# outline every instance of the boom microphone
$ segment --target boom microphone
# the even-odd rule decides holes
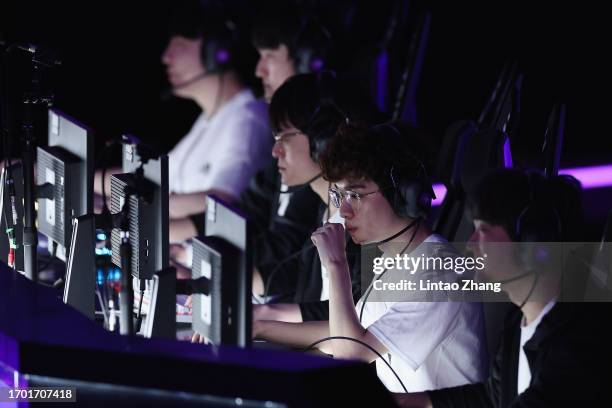
[[[160,96],[160,100],[164,101],[168,100],[173,97],[175,92],[188,86],[204,78],[210,74],[203,72],[190,79],[172,87],[170,87],[162,92]]]

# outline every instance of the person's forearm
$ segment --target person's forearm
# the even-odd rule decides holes
[[[110,199],[111,189],[110,178],[113,174],[117,174],[122,172],[122,167],[112,167],[105,170],[104,188],[107,199]],[[94,177],[94,193],[101,195],[103,194],[102,189],[102,170],[96,170]]]
[[[351,279],[349,272],[348,264],[345,260],[344,262],[327,266],[330,277],[330,295],[329,304],[330,336],[341,336],[353,338],[359,340],[363,340],[364,330],[358,320],[353,301]],[[364,351],[362,345],[345,340],[334,340],[333,343],[334,356],[341,358],[354,358],[356,350],[360,354]]]
[[[230,204],[236,201],[236,198],[230,194],[213,189],[208,191],[182,194],[174,194],[170,195],[169,204],[169,213],[171,219],[181,219],[194,214],[198,214],[204,212],[206,209],[206,195],[214,195],[217,197]]]
[[[304,348],[330,335],[328,321],[318,321],[298,323],[292,323],[273,321],[254,321],[254,337],[276,343],[296,348]],[[331,348],[327,342],[321,344],[315,347],[331,355]]]
[[[195,226],[193,222],[190,218],[184,218],[180,219],[172,219],[170,222],[169,234],[169,238],[170,242],[180,242],[194,237],[198,234]]]
[[[297,323],[303,322],[300,308],[298,304],[284,303],[275,304],[253,305],[253,316],[255,320],[272,320],[284,322]]]
[[[193,214],[200,213],[205,210],[206,200],[206,193],[202,192],[197,193],[181,194],[171,194],[169,200],[169,214],[171,220],[178,219],[183,219]]]

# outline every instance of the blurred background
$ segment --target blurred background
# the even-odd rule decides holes
[[[350,71],[374,94],[379,91],[370,71],[389,27],[392,16],[399,12],[404,25],[388,45],[390,66],[387,82],[388,109],[399,85],[403,60],[419,12],[427,8],[432,13],[431,31],[417,97],[417,117],[419,124],[430,131],[434,148],[438,145],[448,124],[460,119],[475,119],[482,109],[506,61],[517,60],[524,77],[519,129],[510,142],[518,165],[541,165],[540,152],[548,115],[555,101],[567,103],[567,127],[560,167],[570,167],[612,163],[608,118],[610,104],[607,84],[610,71],[607,61],[612,35],[602,3],[501,1],[484,3],[464,2],[393,1],[296,1],[299,7],[315,11],[334,37],[334,63],[339,71]],[[95,129],[99,145],[124,133],[132,133],[168,151],[188,131],[199,110],[193,102],[174,98],[164,101],[160,96],[168,86],[160,56],[168,40],[167,29],[172,9],[181,1],[160,1],[154,2],[109,0],[102,2],[3,0],[0,10],[0,33],[5,41],[39,44],[54,50],[63,64],[49,73],[46,82],[56,95],[55,106]],[[30,63],[25,52],[15,57],[8,71],[13,149],[18,146],[21,109],[20,98],[27,84]],[[249,35],[249,19],[266,1],[226,1],[226,5],[242,16],[240,31]],[[47,128],[38,126],[39,142],[44,144]],[[253,48],[251,72],[258,56]]]

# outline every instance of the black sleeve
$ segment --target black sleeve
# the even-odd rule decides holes
[[[280,190],[280,181],[277,168],[276,161],[272,160],[269,164],[255,174],[251,179],[247,187],[240,196],[240,208],[250,217],[253,233],[256,236],[267,230],[270,225],[272,216],[276,210],[278,205],[278,197]]]
[[[315,301],[311,302],[305,302],[299,303],[299,305],[303,321],[320,321],[329,319],[329,301]]]
[[[361,296],[361,258],[360,247],[351,241],[347,242],[347,260],[351,271],[352,291],[354,303],[357,303]],[[300,302],[299,305],[301,312],[303,321],[329,320],[329,301],[312,301],[310,302]],[[316,263],[318,266],[320,274],[320,263]]]
[[[555,305],[555,308],[563,308],[577,314],[560,325],[554,327],[546,342],[542,342],[538,349],[534,364],[530,386],[508,406],[511,408],[560,407],[612,407],[610,365],[612,361],[612,351],[610,347],[612,336],[608,322],[612,313],[611,304],[587,303],[563,303]],[[529,341],[524,347],[531,346]]]
[[[317,218],[321,200],[308,186],[291,194],[284,216],[274,215],[269,228],[257,237],[255,242],[254,263],[258,269],[265,283],[270,281],[270,294],[295,292],[300,267],[297,255],[303,250],[303,245],[310,243],[310,236],[318,225]],[[295,255],[295,259],[287,260]],[[270,277],[274,271],[274,277]]]
[[[427,391],[432,402],[432,407],[437,408],[493,408],[495,407],[489,397],[486,384],[481,383],[470,384],[457,387],[442,389],[441,390]]]

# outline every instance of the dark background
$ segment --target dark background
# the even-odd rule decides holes
[[[520,129],[512,141],[514,155],[520,165],[537,165],[548,115],[555,101],[568,103],[566,138],[562,156],[562,167],[612,163],[612,152],[610,148],[608,76],[611,30],[605,20],[606,14],[602,5],[575,2],[555,3],[501,1],[481,3],[411,1],[408,6],[411,13],[428,6],[432,13],[431,35],[418,96],[419,119],[422,125],[431,131],[434,146],[438,145],[445,128],[456,119],[477,118],[506,60],[516,58],[524,75]],[[192,102],[174,99],[162,103],[160,93],[168,87],[160,57],[167,40],[167,27],[172,6],[180,2],[161,1],[157,2],[107,0],[103,2],[36,1],[4,1],[0,7],[0,32],[5,40],[37,43],[53,48],[61,57],[63,65],[49,74],[47,83],[55,89],[56,107],[96,129],[99,147],[106,140],[127,133],[135,134],[168,150],[187,132],[199,110]],[[381,38],[388,23],[391,1],[357,1],[353,30],[346,35],[337,54],[346,59],[358,59]],[[29,61],[26,53],[14,53],[9,71],[11,138],[15,149],[18,143],[21,108],[19,97],[27,84]],[[350,1],[322,1],[325,18],[332,32],[338,32]],[[264,1],[241,1],[248,16],[259,8]],[[45,125],[39,127],[40,140],[45,140]],[[401,42],[397,49],[407,49]]]

